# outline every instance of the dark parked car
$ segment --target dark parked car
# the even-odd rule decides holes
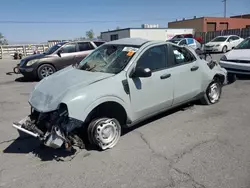
[[[23,77],[37,78],[40,80],[52,74],[57,71],[66,67],[70,65],[78,63],[94,50],[96,48],[106,42],[102,41],[78,41],[76,42],[64,42],[58,43],[50,48],[42,54],[38,54],[27,57],[21,60],[19,68],[20,72],[25,76]]]

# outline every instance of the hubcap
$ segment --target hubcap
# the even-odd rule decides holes
[[[210,100],[211,103],[214,103],[218,101],[220,96],[220,88],[218,84],[219,83],[213,83],[210,87],[208,92],[208,96]]]
[[[93,133],[95,135],[91,135],[94,137],[94,142],[102,148],[103,150],[114,147],[117,143],[120,137],[121,132],[121,128],[118,121],[114,119],[106,119],[108,120],[98,122],[95,130]]]
[[[45,66],[41,71],[41,74],[43,78],[46,77],[47,77],[54,73],[53,69],[50,67]]]

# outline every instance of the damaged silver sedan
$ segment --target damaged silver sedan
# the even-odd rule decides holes
[[[208,62],[202,59],[190,47],[181,47],[170,43],[158,41],[149,41],[137,38],[128,38],[109,42],[102,45],[95,50],[78,64],[70,66],[44,79],[37,84],[31,94],[29,100],[31,107],[31,114],[19,122],[13,123],[13,126],[20,131],[40,139],[42,143],[49,147],[58,148],[64,147],[68,149],[73,145],[83,148],[86,143],[96,146],[103,150],[114,147],[118,142],[123,129],[130,127],[150,117],[167,110],[189,102],[199,100],[204,104],[214,104],[219,101],[222,91],[223,85],[227,83],[227,71],[214,62]]]

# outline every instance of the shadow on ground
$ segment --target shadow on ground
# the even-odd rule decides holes
[[[16,78],[15,81],[16,82],[37,82],[37,80],[31,78],[23,77],[18,77],[20,78]]]
[[[35,138],[25,136],[27,137],[20,137],[15,140],[5,149],[4,149],[3,153],[15,153],[24,154],[31,153],[38,157],[43,161],[49,161],[53,160],[60,161],[66,161],[65,158],[70,157],[69,161],[70,160],[71,160],[75,157],[78,152],[75,148],[72,148],[71,151],[68,151],[62,148],[63,149],[55,149],[47,147],[43,145],[41,145],[39,140]],[[149,123],[157,120],[177,112],[180,111],[184,111],[193,107],[195,103],[190,103],[174,109],[168,111],[160,114],[152,118],[146,120],[130,128],[125,129],[122,134],[122,136],[124,136],[130,132],[143,126],[144,126]],[[96,147],[90,146],[89,144],[86,144],[85,149],[88,151],[101,151]],[[86,157],[91,154],[87,153]]]
[[[77,150],[73,148],[72,149],[71,151],[67,151],[64,149],[55,149],[44,146],[40,144],[39,140],[36,139],[32,137],[27,137],[23,138],[19,137],[10,144],[7,148],[3,150],[3,153],[13,154],[15,153],[24,154],[31,153],[38,157],[43,161],[49,161],[54,160],[59,161],[63,161],[64,158],[73,156],[75,155]]]

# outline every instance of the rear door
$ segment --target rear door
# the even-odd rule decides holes
[[[197,96],[201,91],[201,73],[198,61],[197,61],[195,56],[186,48],[181,47],[173,45],[170,45],[171,50],[170,50],[172,54],[171,57],[173,57],[171,61],[171,72],[172,78],[174,82],[174,105],[176,105],[182,103],[191,99]]]
[[[78,45],[78,51],[75,58],[76,58],[76,62],[79,63],[81,61],[89,54],[95,49],[95,45],[94,47],[91,42],[79,42],[77,43]]]

